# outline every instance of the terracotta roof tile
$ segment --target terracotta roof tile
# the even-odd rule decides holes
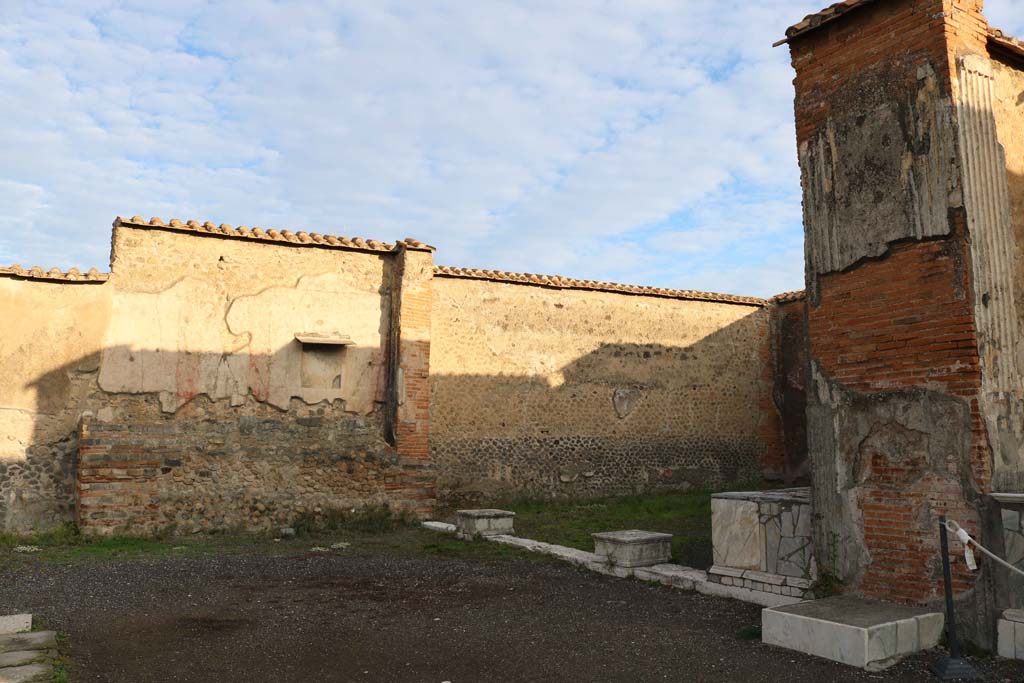
[[[99,283],[107,281],[110,273],[101,273],[95,267],[83,274],[78,268],[72,268],[66,272],[56,268],[45,270],[39,266],[35,266],[26,269],[17,264],[8,267],[0,267],[0,276],[27,279],[67,282]]]
[[[1019,55],[1024,56],[1024,41],[1014,37],[996,28],[990,27],[988,32],[990,41]]]
[[[871,3],[876,0],[842,0],[816,13],[808,15],[801,21],[789,27],[785,32],[786,38],[776,42],[773,46],[778,46],[786,43],[796,37],[809,32],[843,15],[852,10]]]
[[[464,278],[542,286],[563,289],[577,289],[643,295],[678,299],[738,304],[763,307],[768,303],[765,299],[690,290],[680,290],[570,278],[557,275],[544,275],[444,266],[436,266],[434,270],[436,276],[443,277]]]
[[[139,228],[154,228],[201,234],[210,234],[266,242],[282,242],[313,245],[334,248],[378,252],[390,252],[402,247],[410,249],[434,251],[434,247],[411,238],[400,240],[392,244],[358,237],[353,238],[300,231],[294,234],[291,230],[242,226],[234,227],[228,224],[217,225],[209,221],[202,223],[195,220],[184,221],[174,218],[166,222],[158,217],[153,217],[147,221],[142,217],[123,218],[119,216],[114,221],[114,227],[125,226]]]
[[[784,292],[771,297],[769,301],[774,304],[782,304],[800,301],[806,299],[806,295],[805,290],[798,290],[794,291]]]

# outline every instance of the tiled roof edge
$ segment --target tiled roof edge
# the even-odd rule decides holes
[[[789,27],[785,33],[785,38],[774,43],[773,48],[791,42],[792,39],[810,32],[844,15],[852,10],[871,3],[876,0],[843,0],[827,7],[819,12],[808,15],[801,21]]]
[[[110,274],[100,272],[94,267],[83,274],[78,268],[72,268],[66,272],[56,268],[45,270],[39,266],[34,266],[28,269],[23,268],[16,264],[8,267],[0,267],[0,276],[24,279],[55,281],[66,283],[101,283],[107,281]]]
[[[434,266],[434,276],[443,277],[462,278],[512,283],[563,289],[576,289],[661,297],[666,298],[724,303],[763,307],[769,304],[767,300],[759,298],[689,290],[680,290],[577,279],[554,275],[543,275],[443,266]]]
[[[799,301],[806,299],[806,294],[805,290],[796,290],[777,294],[769,299],[770,302],[777,305]]]
[[[1015,53],[1020,56],[1024,57],[1024,41],[1008,34],[999,29],[990,27],[988,32],[989,40],[998,45]]]
[[[408,238],[391,243],[357,237],[352,238],[301,231],[295,232],[285,229],[280,230],[269,228],[239,226],[234,228],[228,224],[217,225],[209,221],[202,223],[195,220],[184,221],[174,218],[166,223],[158,217],[154,217],[147,221],[140,216],[125,218],[118,216],[113,222],[114,228],[123,226],[135,228],[169,230],[201,234],[209,234],[224,237],[276,243],[283,243],[373,252],[391,252],[402,248],[426,251],[435,251],[434,247],[412,238]]]

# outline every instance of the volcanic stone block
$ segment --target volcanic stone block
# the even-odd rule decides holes
[[[468,540],[483,536],[508,535],[514,535],[514,512],[494,509],[478,509],[476,510],[459,510],[456,514],[456,534],[459,539]]]
[[[595,554],[606,559],[609,563],[624,567],[637,567],[650,566],[667,563],[671,554],[671,534],[633,530],[605,532],[591,534],[595,544]]]

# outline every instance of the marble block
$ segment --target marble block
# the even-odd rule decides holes
[[[494,509],[477,509],[475,510],[460,510],[456,512],[456,534],[459,539],[468,540],[484,536],[507,535],[514,535],[514,512]]]
[[[714,565],[741,569],[762,569],[762,547],[757,503],[752,501],[727,500],[712,498],[712,529]]]
[[[884,669],[910,654],[938,646],[945,621],[942,613],[923,608],[889,604],[851,596],[840,596],[818,600],[801,602],[793,605],[762,610],[762,640],[766,644],[798,651],[872,671]]]
[[[622,567],[643,567],[667,563],[671,555],[671,534],[633,530],[604,532],[591,534],[595,545],[595,554],[605,559],[608,563]]]
[[[1016,609],[1008,609],[1003,612],[1002,616],[997,622],[997,651],[1000,656],[1007,658],[1024,660],[1024,610]]]

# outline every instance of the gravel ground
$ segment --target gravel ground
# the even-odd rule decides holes
[[[75,562],[40,561],[0,569],[0,612],[29,611],[45,618],[47,626],[68,634],[74,681],[161,682],[365,681],[451,683],[503,681],[785,681],[789,683],[840,681],[932,681],[925,667],[939,655],[929,652],[876,675],[737,638],[739,629],[759,623],[759,607],[590,573],[565,565],[509,560],[402,559],[314,554],[290,557],[250,555],[204,555],[153,559]],[[989,681],[1023,681],[1024,666],[1003,659],[974,660]]]

